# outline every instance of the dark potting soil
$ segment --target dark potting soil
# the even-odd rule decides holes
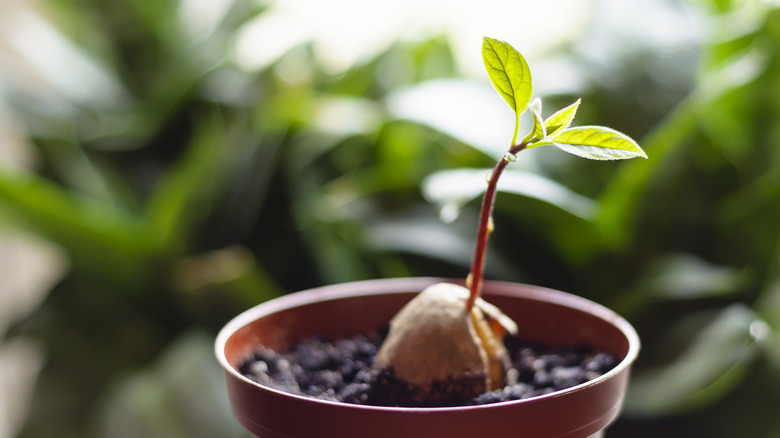
[[[371,333],[338,340],[316,339],[303,340],[287,352],[281,353],[265,348],[260,349],[242,363],[238,370],[246,377],[265,386],[287,392],[316,398],[364,405],[417,407],[431,406],[478,405],[528,398],[568,388],[589,381],[611,370],[618,362],[611,354],[593,351],[588,347],[566,348],[553,348],[529,344],[514,338],[507,338],[505,342],[513,366],[507,371],[507,385],[502,389],[484,393],[468,400],[438,399],[434,404],[418,401],[412,388],[395,379],[391,370],[378,371],[373,368],[374,359],[384,338],[383,334]],[[445,382],[435,382],[432,391],[452,392],[452,385],[466,385],[463,381],[450,380]]]

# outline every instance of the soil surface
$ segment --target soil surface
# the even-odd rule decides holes
[[[511,357],[512,365],[507,374],[507,385],[502,389],[489,392],[468,400],[444,399],[419,397],[419,391],[394,378],[392,370],[377,371],[372,366],[385,334],[371,333],[338,340],[314,339],[303,340],[288,352],[279,353],[269,349],[260,349],[242,363],[239,370],[246,377],[265,386],[292,393],[322,399],[366,405],[415,407],[477,405],[527,398],[568,388],[593,379],[612,369],[617,363],[617,359],[611,355],[584,347],[570,348],[552,348],[524,343],[514,338],[506,338],[505,343]],[[468,385],[467,381],[452,380],[435,382],[430,391],[450,392],[451,385]]]

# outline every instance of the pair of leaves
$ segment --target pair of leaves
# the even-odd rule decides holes
[[[483,40],[483,60],[492,84],[516,114],[515,132],[511,144],[516,146],[519,126],[519,118],[526,108],[530,109],[534,118],[534,124],[532,130],[522,141],[528,148],[551,144],[569,153],[585,158],[597,160],[614,160],[641,157],[648,158],[636,142],[626,135],[612,129],[600,126],[587,126],[570,128],[580,102],[579,100],[554,114],[546,120],[542,119],[541,100],[537,99],[531,100],[533,90],[530,70],[524,58],[514,47],[502,41],[486,37]]]

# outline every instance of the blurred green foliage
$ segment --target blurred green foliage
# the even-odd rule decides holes
[[[446,36],[398,42],[344,72],[335,73],[319,63],[313,43],[298,44],[263,69],[241,69],[231,57],[238,29],[267,10],[249,1],[233,0],[212,30],[196,38],[181,25],[174,3],[153,0],[44,2],[48,18],[99,65],[109,79],[91,84],[99,92],[86,97],[62,92],[32,93],[22,84],[9,82],[0,90],[37,159],[33,170],[0,168],[0,213],[3,225],[35,233],[62,247],[72,268],[38,308],[7,335],[40,338],[48,350],[22,437],[243,436],[227,409],[217,366],[208,360],[211,336],[231,317],[250,306],[280,294],[322,284],[378,277],[425,275],[462,277],[467,273],[477,211],[473,182],[456,183],[442,199],[426,197],[445,170],[492,168],[496,155],[452,130],[392,106],[402,95],[432,83],[468,87]],[[613,307],[638,327],[644,346],[624,415],[607,435],[643,437],[777,437],[780,427],[772,408],[780,404],[780,125],[780,11],[766,1],[699,1],[688,4],[705,30],[695,43],[676,52],[624,42],[623,57],[605,64],[585,46],[601,37],[618,46],[622,41],[594,29],[552,54],[578,69],[579,85],[544,97],[550,107],[583,98],[578,123],[610,125],[637,138],[651,159],[611,164],[580,161],[552,152],[528,151],[516,170],[517,185],[498,197],[487,275],[491,278],[529,282],[570,291]]]

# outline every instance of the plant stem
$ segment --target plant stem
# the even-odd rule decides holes
[[[471,269],[469,276],[468,286],[470,290],[470,296],[466,303],[466,311],[470,312],[476,300],[481,294],[486,252],[489,235],[491,231],[490,226],[494,203],[497,190],[497,184],[500,176],[509,163],[506,155],[500,159],[494,168],[491,174],[488,182],[488,186],[483,196],[475,246]],[[528,143],[524,142],[513,146],[509,149],[508,154],[515,155],[527,147]]]

